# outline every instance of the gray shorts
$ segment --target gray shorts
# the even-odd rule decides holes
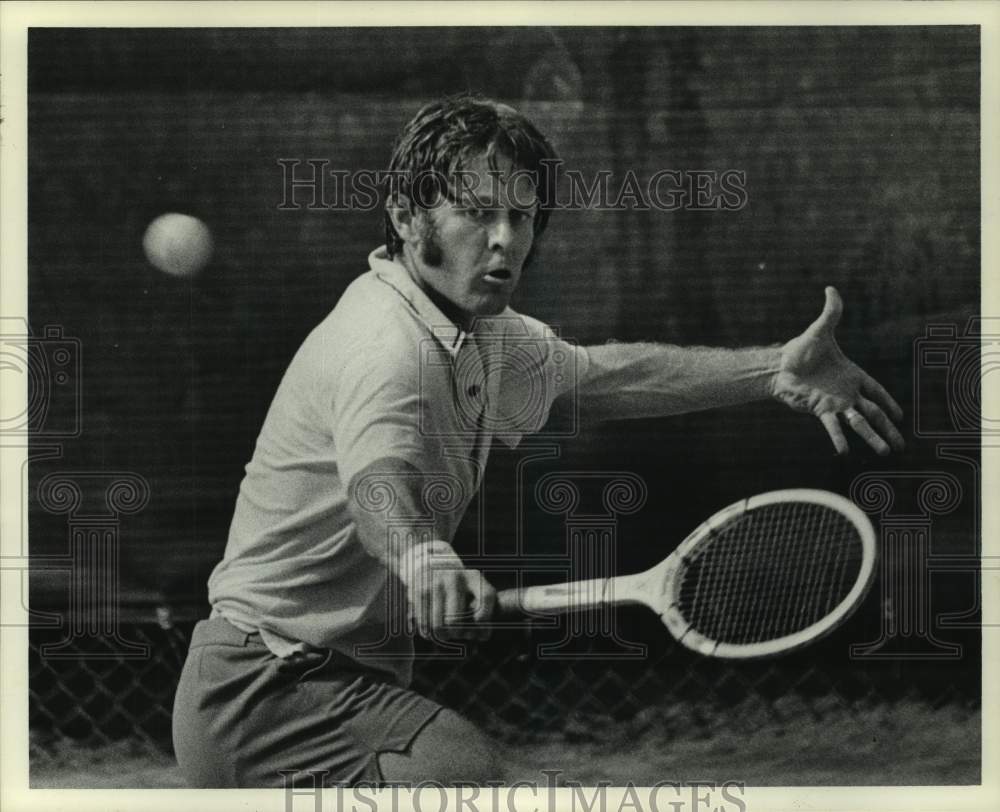
[[[294,782],[302,786],[376,784],[382,783],[377,754],[388,751],[405,752],[421,729],[442,709],[440,705],[393,682],[390,675],[365,667],[330,649],[286,658],[275,657],[257,635],[242,632],[220,617],[197,623],[176,695],[173,716],[173,740],[177,758],[186,779],[194,787],[282,787]]]

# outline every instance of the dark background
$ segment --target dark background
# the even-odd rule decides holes
[[[849,460],[837,460],[819,423],[768,403],[690,416],[588,427],[561,445],[561,458],[526,465],[528,486],[544,471],[634,471],[649,485],[648,507],[619,523],[619,569],[624,572],[654,563],[705,516],[737,497],[779,486],[819,486],[846,494],[856,475],[868,471],[951,470],[967,486],[961,507],[935,524],[936,550],[973,553],[975,483],[967,468],[936,459],[937,441],[913,436],[916,392],[924,415],[951,426],[946,400],[947,365],[915,373],[914,343],[931,323],[954,323],[959,333],[979,310],[979,33],[975,27],[883,28],[110,29],[33,29],[29,37],[29,319],[35,331],[52,324],[81,341],[82,433],[63,443],[62,458],[32,464],[32,484],[51,471],[132,471],[149,480],[152,498],[144,512],[121,520],[124,601],[184,604],[204,613],[204,583],[222,551],[240,478],[277,381],[302,338],[328,312],[383,237],[376,212],[282,211],[282,159],[323,159],[344,170],[384,168],[397,131],[422,104],[440,95],[470,88],[522,107],[550,134],[568,168],[648,176],[660,168],[746,171],[748,203],[740,212],[556,212],[514,305],[582,343],[638,339],[732,345],[784,341],[819,314],[825,284],[838,285],[847,305],[839,338],[849,355],[882,380],[904,406],[908,451],[885,462],[858,444]],[[140,241],[148,221],[166,210],[202,217],[216,235],[216,258],[194,284],[165,277],[146,263]],[[529,452],[496,451],[484,489],[488,551],[509,551],[518,528],[514,502],[517,463]],[[66,551],[66,516],[48,514],[31,498],[31,554]],[[522,530],[542,553],[564,550],[562,520],[546,516],[526,496]],[[937,608],[966,608],[973,599],[971,578],[935,579]],[[35,604],[65,602],[66,579],[36,572]],[[460,543],[475,541],[475,511]]]

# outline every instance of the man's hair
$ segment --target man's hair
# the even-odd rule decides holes
[[[467,162],[483,155],[495,170],[497,154],[509,158],[515,170],[527,170],[536,181],[536,195],[539,202],[533,225],[535,242],[545,230],[550,212],[547,203],[555,191],[550,188],[552,168],[544,163],[557,160],[551,144],[527,118],[513,108],[484,97],[464,94],[448,97],[425,105],[406,126],[394,146],[383,192],[387,203],[402,195],[422,209],[434,204],[437,191],[448,196],[450,187],[440,188]],[[390,258],[401,252],[403,243],[386,212],[384,216],[386,245]]]

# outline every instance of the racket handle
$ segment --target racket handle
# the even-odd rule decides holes
[[[520,614],[522,610],[523,597],[524,589],[506,589],[498,592],[494,613],[497,616],[512,616]]]
[[[509,589],[498,592],[495,614],[500,615],[515,615],[524,613],[559,614],[591,609],[603,604],[606,599],[610,577],[589,580],[540,586],[531,586],[518,589]]]

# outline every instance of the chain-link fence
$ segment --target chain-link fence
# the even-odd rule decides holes
[[[865,714],[873,706],[913,699],[934,707],[946,705],[974,714],[980,700],[978,633],[966,636],[960,657],[945,659],[852,659],[847,653],[850,630],[799,653],[772,660],[738,663],[697,656],[673,642],[664,631],[624,613],[622,627],[629,630],[628,640],[566,635],[567,625],[549,623],[497,631],[489,642],[471,647],[461,657],[426,646],[418,651],[414,688],[465,714],[507,742],[527,742],[554,739],[580,742],[605,740],[610,730],[634,730],[654,724],[665,734],[710,736],[720,725],[731,731],[751,731],[763,725],[787,725],[844,714]],[[33,757],[41,759],[62,740],[98,745],[136,737],[169,751],[171,707],[194,621],[150,622],[124,625],[117,641],[83,638],[64,645],[65,631],[32,629],[29,665],[30,718]]]
[[[119,739],[136,737],[158,746],[169,746],[171,709],[178,679],[188,648],[191,624],[177,626],[152,622],[127,626],[122,632],[126,646],[119,640],[95,637],[78,638],[64,645],[65,632],[38,629],[30,631],[29,674],[29,722],[33,755],[45,756],[47,745],[68,739],[87,744],[106,744]]]

